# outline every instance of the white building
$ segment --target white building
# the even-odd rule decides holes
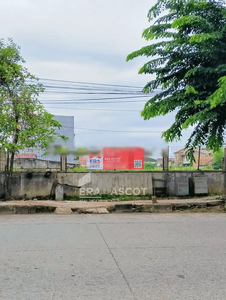
[[[32,153],[36,154],[37,158],[38,159],[61,162],[60,161],[60,155],[55,155],[53,151],[55,146],[62,146],[68,149],[68,151],[72,151],[75,150],[75,144],[74,123],[74,116],[64,116],[56,115],[55,114],[54,119],[59,122],[62,126],[60,129],[55,129],[58,134],[66,136],[68,139],[66,142],[59,138],[57,138],[51,146],[50,150],[48,154],[49,155],[44,155],[46,151],[45,150],[29,149],[26,152],[24,149],[23,153]],[[68,163],[77,163],[77,159],[76,161],[74,155],[68,155],[67,159]]]

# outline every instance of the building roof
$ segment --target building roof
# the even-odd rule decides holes
[[[207,150],[206,148],[201,148],[200,151],[201,154],[211,154],[212,153],[211,150]],[[173,153],[176,154],[187,150],[186,149],[186,148],[183,148],[179,150]],[[199,148],[195,148],[197,149],[194,149],[194,152],[199,152]]]
[[[15,158],[30,158],[28,159],[35,158],[36,159],[37,158],[36,154],[32,153],[26,153],[22,154],[15,154]]]
[[[174,154],[182,152],[184,149],[185,148],[183,148],[179,150],[175,152],[174,153]]]

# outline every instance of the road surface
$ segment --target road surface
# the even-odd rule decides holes
[[[226,299],[226,214],[124,214],[102,215],[72,215],[66,216],[41,214],[39,215],[22,215],[0,216],[0,300],[7,300],[130,300],[200,300]]]

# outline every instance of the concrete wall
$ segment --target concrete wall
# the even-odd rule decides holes
[[[187,177],[191,183],[192,181],[193,183],[194,176],[199,175],[203,175],[207,177],[208,187],[208,193],[211,194],[224,194],[226,189],[226,173],[222,171],[207,171],[201,172],[197,171],[185,172],[178,172],[174,171],[176,172],[169,172],[167,175],[168,178],[167,183],[168,190],[170,195],[174,195],[176,194],[177,186],[177,179],[181,177]]]
[[[226,173],[221,171],[210,171],[206,172],[127,172],[104,172],[82,173],[84,172],[76,173],[51,173],[49,177],[46,177],[46,173],[15,173],[13,179],[13,192],[12,197],[16,199],[20,198],[24,198],[28,199],[38,197],[48,197],[54,191],[54,187],[57,181],[62,184],[67,184],[73,186],[79,186],[79,180],[83,178],[87,174],[92,174],[86,176],[91,176],[91,182],[85,184],[82,188],[92,188],[95,192],[98,188],[100,194],[110,194],[115,193],[119,194],[119,189],[132,189],[139,188],[142,195],[145,187],[145,194],[153,194],[152,178],[166,180],[169,194],[173,196],[176,195],[176,181],[178,177],[184,176],[192,179],[195,175],[201,173],[207,176],[208,180],[208,190],[209,194],[225,194],[226,178]],[[65,193],[69,196],[79,196],[78,189],[71,187],[65,188]],[[0,198],[2,198],[4,193],[3,188],[4,174],[0,172]]]
[[[56,161],[52,161],[32,158],[16,158],[14,162],[14,168],[18,170],[42,170],[44,171],[49,169],[53,171],[60,171],[61,167],[61,163]],[[68,167],[69,168],[74,168],[77,166],[74,164],[70,164],[69,162]]]

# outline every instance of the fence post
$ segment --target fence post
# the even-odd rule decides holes
[[[226,168],[226,149],[224,146],[224,157],[222,163],[222,171],[224,171],[223,175],[224,173],[224,195],[226,195],[226,172],[225,174]]]
[[[67,172],[67,155],[63,154],[61,154],[61,171],[63,172]]]
[[[224,148],[224,153],[223,166],[223,171],[226,171],[226,148]]]
[[[167,150],[163,151],[163,171],[168,171],[169,167],[169,148],[168,146]]]

